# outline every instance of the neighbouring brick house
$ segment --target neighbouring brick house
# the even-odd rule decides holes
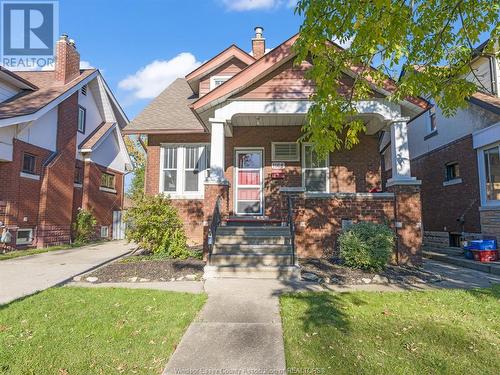
[[[424,230],[424,244],[433,247],[459,247],[461,239],[487,237],[500,239],[500,114],[499,81],[500,73],[498,53],[489,54],[484,51],[485,43],[475,50],[477,54],[472,63],[473,73],[468,77],[478,84],[478,92],[471,97],[467,108],[458,110],[454,116],[445,117],[438,106],[433,106],[409,122],[408,127],[408,134],[412,173],[422,181],[421,195]],[[386,157],[385,170],[390,176],[390,138],[387,134],[381,145],[381,150]]]
[[[26,71],[12,72],[2,67],[0,71],[0,220],[9,230],[13,236],[9,248],[42,247],[70,242],[72,224],[80,207],[92,211],[98,220],[97,236],[111,238],[114,211],[122,211],[124,174],[132,167],[121,133],[128,120],[98,70],[94,69],[80,69],[80,56],[73,41],[64,36],[57,42],[54,71]]]
[[[322,257],[335,249],[336,238],[342,227],[352,222],[367,221],[386,222],[397,232],[398,242],[394,258],[401,263],[420,263],[421,221],[419,188],[420,182],[411,176],[406,139],[407,121],[426,108],[427,102],[418,98],[409,98],[399,103],[391,103],[384,98],[395,88],[393,81],[387,80],[382,88],[373,85],[373,99],[357,103],[360,115],[366,122],[367,130],[359,144],[351,150],[332,152],[325,160],[318,158],[310,144],[298,142],[315,85],[303,75],[311,65],[306,61],[294,66],[295,54],[292,47],[299,35],[294,36],[266,54],[262,28],[257,28],[250,55],[233,44],[183,78],[176,80],[124,129],[124,133],[147,135],[146,194],[168,194],[179,211],[191,242],[205,245],[210,263],[215,264],[216,252],[209,246],[215,231],[224,233],[234,224],[237,237],[251,230],[243,228],[239,235],[237,225],[284,225],[281,229],[274,228],[267,233],[285,233],[288,222],[288,195],[293,197],[294,248],[298,257]],[[277,239],[258,237],[252,238],[225,238],[240,246],[239,251],[219,260],[233,266],[238,258],[242,263],[256,265],[241,246],[253,244],[263,251],[255,256],[266,257]],[[379,151],[379,134],[389,128],[395,141],[390,151],[399,165],[392,179],[385,181],[381,169],[381,155]],[[218,211],[214,210],[217,200],[220,204],[223,230],[214,225],[213,216],[218,217]],[[344,78],[347,87],[356,74],[349,71]],[[269,266],[278,265],[261,258],[263,264]],[[222,243],[217,233],[216,246],[221,247]]]

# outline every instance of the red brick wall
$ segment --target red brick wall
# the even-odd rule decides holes
[[[40,193],[39,221],[38,240],[40,246],[54,245],[69,242],[71,238],[71,225],[73,206],[74,174],[76,155],[77,112],[78,104],[78,92],[74,94],[58,105],[57,155],[46,168],[42,181]]]
[[[265,156],[264,160],[265,214],[275,218],[282,218],[283,212],[279,190],[280,186],[301,186],[302,182],[301,171],[301,162],[286,162],[286,178],[282,180],[275,180],[271,179],[272,149],[271,142],[295,142],[300,136],[300,126],[291,127],[278,126],[261,128],[249,127],[233,127],[233,137],[226,138],[225,158],[226,162],[225,175],[230,184],[226,203],[229,214],[233,214],[234,201],[234,191],[232,187],[234,182],[234,147],[263,147]],[[378,141],[376,136],[362,136],[360,144],[351,150],[338,151],[330,155],[330,192],[367,192],[374,187],[380,187],[380,156],[378,150]],[[176,135],[149,135],[148,142],[146,176],[146,184],[145,189],[147,194],[158,194],[159,190],[160,148],[161,143],[210,143],[210,134],[178,134]],[[203,205],[203,201],[197,200],[178,200],[174,199],[172,203],[178,207],[181,217],[186,224],[186,231],[191,242],[198,243],[203,237],[203,222],[201,212]],[[213,210],[213,205],[208,210]]]
[[[302,195],[294,199],[296,230],[296,241],[297,253],[299,257],[322,257],[326,255],[332,255],[337,247],[337,239],[342,227],[342,219],[351,220],[356,223],[362,221],[371,221],[379,223],[385,223],[393,227],[395,215],[394,206],[394,197],[362,198],[351,195],[343,197],[306,198]]]
[[[61,40],[56,43],[56,58],[55,75],[55,79],[63,84],[65,84],[69,82],[75,78],[80,74],[80,56],[78,52],[75,47],[70,45],[67,40]]]
[[[462,232],[462,228],[457,219],[463,215],[465,219],[464,232],[481,232],[479,212],[480,198],[478,180],[477,157],[472,145],[472,136],[467,136],[441,148],[430,152],[411,161],[412,174],[422,181],[421,190],[423,223],[425,231],[439,231]],[[445,179],[445,165],[450,162],[458,162],[463,182],[455,185],[443,186]]]
[[[124,187],[123,180],[123,174],[117,172],[91,162],[87,161],[84,164],[84,171],[83,194],[81,207],[92,212],[97,220],[96,236],[100,237],[100,226],[109,226],[109,235],[112,236],[113,211],[121,210],[123,202]],[[101,183],[101,176],[104,171],[115,175],[115,192],[104,191],[100,189]]]

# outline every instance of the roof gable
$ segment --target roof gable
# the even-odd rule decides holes
[[[247,66],[255,62],[255,58],[235,45],[233,44],[226,49],[221,52],[211,59],[202,64],[202,65],[190,73],[185,77],[194,92],[198,94],[198,84],[200,80],[222,65],[233,59],[237,59]]]

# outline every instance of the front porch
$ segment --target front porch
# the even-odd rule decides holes
[[[308,105],[305,101],[256,101],[233,101],[216,109],[208,120],[210,127],[210,175],[205,184],[204,206],[205,216],[205,247],[210,258],[210,248],[208,241],[216,242],[217,228],[211,230],[215,202],[219,197],[221,224],[229,217],[243,217],[280,222],[291,232],[294,257],[317,257],[330,256],[335,252],[337,236],[347,225],[362,221],[370,221],[388,224],[397,234],[397,247],[394,252],[393,263],[420,265],[422,229],[420,206],[419,182],[411,176],[407,146],[406,123],[408,118],[401,116],[402,108],[381,99],[359,103],[359,111],[366,124],[366,134],[362,136],[358,145],[350,150],[342,150],[331,153],[323,160],[316,155],[309,144],[297,144]],[[383,130],[391,133],[391,162],[393,166],[391,178],[383,180],[379,138]],[[294,230],[290,229],[288,201],[290,195],[293,206],[291,214]]]

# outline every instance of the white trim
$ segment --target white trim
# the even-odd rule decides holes
[[[305,147],[307,146],[311,146],[314,144],[310,143],[303,143],[302,146],[302,157],[301,166],[302,182],[302,186],[305,190],[307,193],[307,189],[305,183],[305,171],[308,170],[325,170],[326,172],[326,191],[324,192],[308,192],[311,193],[329,193],[330,191],[330,154],[329,152],[325,159],[326,163],[326,167],[318,168],[305,168]]]
[[[40,180],[40,175],[23,172],[20,172],[20,177],[26,178],[34,180]]]
[[[265,155],[265,147],[234,147],[234,173],[233,177],[234,189],[234,211],[236,215],[241,216],[263,216],[265,211],[264,204],[264,177]],[[238,213],[238,182],[238,153],[243,153],[246,151],[259,151],[261,154],[260,181],[260,211],[258,214],[252,213]],[[250,185],[243,185],[251,187]],[[253,186],[253,187],[257,187],[257,185]]]
[[[485,150],[497,147],[500,154],[500,142],[496,142],[482,147],[477,150],[478,172],[479,185],[481,205],[483,207],[489,207],[500,206],[500,200],[488,200],[486,192],[486,174],[484,169],[485,165],[484,152]]]
[[[222,75],[218,75],[220,76],[215,75],[210,77],[209,90],[211,91],[217,87],[219,86],[215,86],[215,80],[224,80],[224,82],[225,82],[233,77],[232,76]]]
[[[11,117],[0,120],[0,128],[6,126],[27,122],[33,121],[39,118],[45,114],[72,95],[74,93],[80,90],[82,86],[86,84],[95,78],[96,78],[99,73],[98,70],[90,75],[58,97],[53,100],[49,103],[34,113],[22,116]]]
[[[454,178],[456,179],[448,180],[443,182],[443,186],[449,186],[459,184],[463,182],[461,178]]]
[[[415,185],[417,186],[422,184],[422,180],[418,180],[414,177],[409,177],[411,178],[403,178],[395,179],[391,178],[387,180],[386,185],[388,187],[400,185],[411,186],[411,185]]]
[[[368,200],[377,199],[386,199],[395,197],[394,193],[385,192],[377,193],[343,193],[339,192],[327,193],[321,193],[305,192],[305,198],[312,199],[336,198],[339,199],[364,199]]]
[[[83,186],[83,184],[79,183],[74,183],[74,187],[77,188],[82,188]]]
[[[33,229],[31,228],[27,228],[23,229],[18,229],[16,232],[16,245],[29,245],[33,243]],[[18,239],[19,232],[23,232],[24,231],[29,231],[29,240],[27,241],[23,241],[19,242],[19,237]]]
[[[304,187],[280,187],[279,190],[280,193],[305,193],[305,191],[306,191]]]
[[[285,161],[294,162],[299,162],[300,160],[300,144],[296,142],[273,142],[271,143],[272,147],[272,161],[282,161],[287,162]],[[277,158],[276,155],[276,150],[275,145],[277,145],[279,144],[283,145],[284,144],[290,145],[291,144],[295,145],[296,151],[296,157],[294,158],[289,159]]]
[[[115,189],[108,188],[100,186],[99,189],[101,191],[109,193],[113,193],[116,194],[117,192],[117,190]]]
[[[210,147],[210,143],[160,143],[160,159],[159,182],[159,194],[168,196],[172,199],[204,199],[204,183],[207,177],[207,165],[203,166],[205,169],[199,173],[198,180],[198,191],[188,192],[184,191],[185,153],[185,147],[198,147],[201,156],[204,148]],[[176,184],[176,191],[164,191],[164,180],[163,176],[164,168],[164,155],[165,147],[175,147],[177,152],[176,157],[176,171],[177,175]]]
[[[476,131],[472,133],[473,139],[473,148],[476,149],[480,148],[485,147],[490,144],[494,144],[496,142],[500,141],[500,122],[499,122],[484,128]]]

